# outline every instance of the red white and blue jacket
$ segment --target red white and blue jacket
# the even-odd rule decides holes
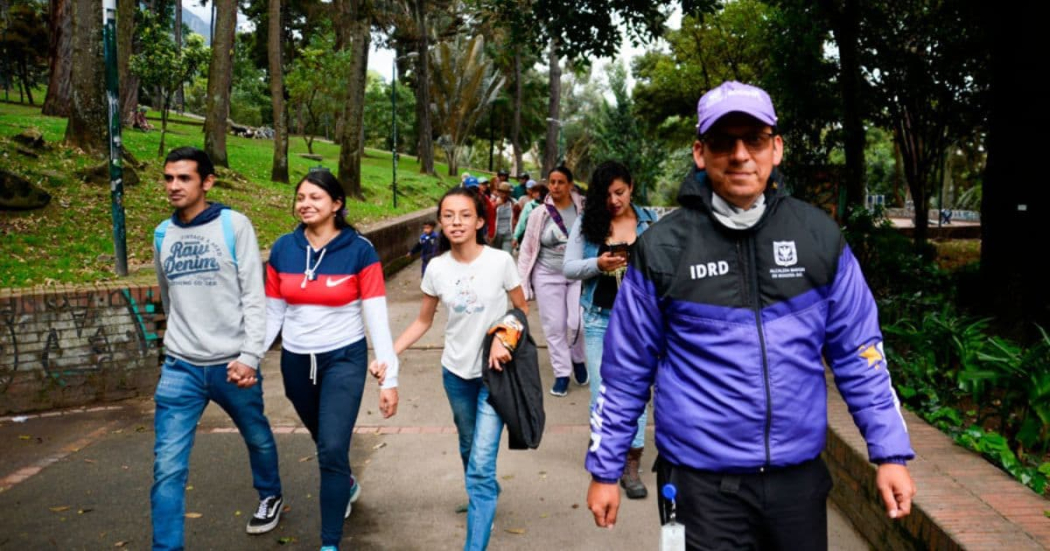
[[[266,273],[267,321],[266,348],[271,345],[280,331],[284,349],[301,354],[314,354],[339,349],[362,339],[367,325],[378,360],[387,362],[388,369],[383,388],[397,387],[398,364],[389,330],[383,272],[377,252],[371,243],[351,228],[345,228],[320,250],[314,250],[307,241],[301,224],[294,232],[281,236],[272,247]]]
[[[760,221],[747,230],[729,229],[712,215],[710,186],[703,171],[692,171],[683,183],[678,200],[683,207],[661,219],[639,238],[613,309],[603,351],[601,394],[591,415],[592,439],[585,465],[597,481],[614,482],[621,475],[625,456],[652,388],[659,455],[675,465],[713,472],[755,472],[794,465],[816,458],[824,447],[827,422],[826,361],[875,462],[902,462],[914,456],[885,361],[875,302],[856,261],[835,223],[820,210],[776,191],[772,183],[766,193],[766,209]]]

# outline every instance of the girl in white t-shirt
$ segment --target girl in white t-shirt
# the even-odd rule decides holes
[[[466,488],[469,499],[465,551],[482,550],[487,547],[495,514],[500,488],[496,478],[496,460],[504,423],[487,400],[489,393],[482,380],[482,368],[501,369],[500,363],[512,359],[500,339],[492,339],[489,365],[482,366],[482,345],[488,329],[502,319],[508,308],[508,296],[515,307],[527,313],[528,307],[514,260],[508,253],[485,245],[484,203],[476,192],[460,187],[448,191],[438,203],[438,219],[443,229],[439,249],[444,253],[430,261],[420,287],[424,294],[419,315],[394,342],[395,353],[399,354],[416,342],[430,329],[439,300],[449,310],[442,359],[443,382],[459,435],[460,454],[466,476]],[[372,373],[383,378],[384,365],[373,361]]]

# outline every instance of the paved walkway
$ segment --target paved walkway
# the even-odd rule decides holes
[[[148,549],[150,540],[149,501],[152,467],[152,401],[136,400],[84,409],[30,416],[23,423],[0,419],[0,549]],[[455,513],[456,506],[466,502],[456,436],[438,370],[445,316],[441,308],[431,332],[403,356],[399,415],[384,422],[377,410],[377,385],[369,383],[351,450],[351,460],[363,486],[363,494],[346,526],[343,549],[361,550],[454,550],[462,547],[466,515]],[[658,519],[654,498],[623,502],[618,525],[610,531],[596,528],[584,501],[589,476],[581,467],[588,440],[586,388],[574,386],[566,398],[546,396],[547,430],[539,450],[508,452],[505,438],[498,473],[503,488],[491,548],[495,550],[540,550],[656,549],[658,541]],[[201,422],[192,458],[187,500],[186,532],[188,549],[317,549],[319,542],[318,475],[312,442],[283,393],[276,352],[269,352],[263,364],[268,415],[275,429],[288,508],[277,530],[262,536],[247,536],[243,529],[256,504],[244,445],[224,412],[211,405]],[[420,298],[418,264],[406,268],[388,282],[392,328],[396,336],[416,316]],[[830,548],[856,550],[869,548],[836,509],[829,508]],[[540,351],[541,368],[548,385],[552,377],[545,348]],[[538,342],[543,342],[535,308],[530,316]],[[651,430],[644,462],[649,466],[654,456]],[[647,471],[643,477],[652,493],[655,476]]]

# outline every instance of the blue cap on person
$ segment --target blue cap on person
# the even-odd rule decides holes
[[[727,81],[704,94],[700,99],[697,107],[698,121],[697,128],[700,135],[704,134],[722,117],[732,112],[740,112],[751,116],[762,122],[775,127],[777,122],[777,118],[770,96],[763,90],[754,86],[734,81]]]
[[[463,187],[469,188],[474,187],[479,187],[479,182],[477,178],[473,176],[467,176],[463,182]]]

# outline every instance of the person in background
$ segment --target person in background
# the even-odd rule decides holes
[[[525,185],[528,179],[527,177],[526,179],[522,180],[521,179],[517,185],[512,185],[512,190],[511,195],[512,199],[516,201],[526,194],[527,191]],[[500,171],[498,174],[502,182],[509,182],[510,179],[509,172],[505,171]]]
[[[512,221],[514,213],[514,204],[510,196],[511,187],[509,183],[501,182],[497,188],[496,209],[496,225],[495,236],[491,244],[493,247],[501,249],[509,253],[512,251]]]
[[[532,210],[543,203],[548,193],[548,189],[545,183],[538,183],[531,179],[527,184],[528,194],[517,200],[521,210],[518,218],[514,225],[514,248],[518,247],[525,232],[528,218]]]
[[[569,231],[582,209],[583,198],[572,189],[573,175],[567,167],[560,166],[551,170],[548,176],[549,193],[541,206],[535,208],[528,216],[518,260],[518,267],[526,297],[536,299],[555,379],[550,392],[553,396],[563,397],[567,395],[571,374],[579,385],[586,385],[588,381],[580,316],[580,282],[568,280],[561,272]]]
[[[481,198],[485,208],[484,216],[486,223],[486,228],[484,236],[489,243],[495,235],[495,206],[491,198],[486,191],[487,185],[482,189],[481,183],[476,177],[468,176],[465,180],[462,186],[473,192],[478,194]]]
[[[436,223],[432,220],[428,220],[423,223],[422,233],[418,241],[406,255],[406,257],[410,257],[416,254],[421,254],[421,275],[425,273],[427,267],[431,259],[437,255],[439,239],[440,235],[436,228]]]
[[[580,304],[583,309],[586,359],[591,397],[590,403],[591,411],[595,408],[602,383],[602,356],[607,327],[627,264],[630,248],[641,234],[657,221],[657,215],[648,209],[636,205],[631,201],[634,185],[630,172],[623,164],[609,160],[596,168],[590,180],[583,213],[572,226],[564,258],[563,273],[567,279],[582,281]],[[640,464],[645,442],[646,413],[643,409],[629,450],[620,483],[629,498],[638,499],[647,497],[647,490],[639,475]]]

